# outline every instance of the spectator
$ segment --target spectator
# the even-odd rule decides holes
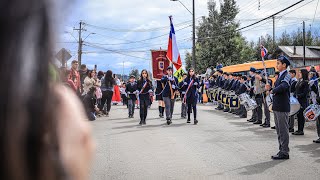
[[[80,83],[81,83],[80,79],[80,75],[78,71],[78,61],[74,60],[74,62],[73,60],[71,64],[72,66],[72,67],[70,71],[70,73],[68,77],[68,80],[71,80],[74,84],[74,85],[76,88],[78,94],[82,93],[81,92],[80,86],[81,87]]]
[[[88,179],[89,167],[91,163],[94,146],[89,124],[84,120],[85,112],[79,100],[72,91],[57,82],[53,82],[51,71],[55,71],[54,62],[52,55],[53,46],[55,42],[51,33],[56,31],[52,22],[54,10],[50,2],[43,0],[26,1],[22,0],[1,0],[0,12],[1,32],[0,51],[1,55],[0,76],[1,82],[7,82],[1,87],[0,100],[0,117],[1,121],[0,132],[0,164],[1,168],[0,179],[5,180],[65,180],[69,179],[84,180]],[[80,86],[76,70],[73,67],[73,76],[70,80]],[[17,79],[21,80],[18,84]]]
[[[115,81],[113,77],[113,74],[111,70],[108,70],[105,75],[101,80],[102,84],[101,87],[102,95],[101,104],[102,108],[100,109],[103,109],[103,113],[108,116],[111,108],[111,103],[114,89]]]
[[[82,96],[84,96],[89,92],[90,88],[96,86],[98,83],[96,76],[96,72],[93,70],[89,71],[88,70],[88,74],[84,81],[83,88],[83,92]],[[101,84],[100,85],[101,87]]]
[[[81,93],[83,93],[83,88],[84,80],[87,76],[88,70],[86,65],[84,64],[83,63],[80,67],[79,73],[80,75],[80,79]]]
[[[85,108],[86,113],[89,120],[92,121],[96,120],[96,112],[100,111],[99,110],[96,104],[95,93],[96,93],[96,89],[95,87],[91,87],[84,97],[83,100],[83,101]]]

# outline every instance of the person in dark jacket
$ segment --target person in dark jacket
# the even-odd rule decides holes
[[[247,80],[247,77],[246,76],[242,76],[240,80],[240,85],[238,89],[236,91],[236,95],[240,95],[241,94],[246,93],[248,88],[246,84],[245,84]],[[240,107],[239,114],[240,118],[247,118],[247,109],[246,111],[245,106],[241,104]]]
[[[156,88],[155,92],[156,96],[156,101],[158,101],[159,115],[160,118],[163,118],[164,117],[164,113],[165,105],[163,100],[162,93],[164,86],[164,84],[160,81],[162,80],[156,80]]]
[[[224,83],[223,80],[224,82],[223,75],[223,71],[220,69],[218,69],[217,72],[218,72],[218,76],[215,84],[216,84],[217,87],[222,88]],[[215,109],[218,110],[222,110],[224,109],[223,104],[219,102],[218,105],[217,109],[216,107]]]
[[[298,100],[301,106],[301,107],[297,115],[298,119],[298,129],[297,131],[292,133],[294,135],[304,135],[304,128],[305,120],[303,112],[307,108],[309,103],[308,102],[309,87],[308,80],[308,72],[306,69],[302,69],[298,72],[298,76],[299,80],[296,84],[294,95]],[[293,123],[294,125],[294,122]]]
[[[188,87],[184,86],[184,81],[187,77],[187,75],[185,72],[183,75],[183,79],[179,84],[179,86],[180,90],[179,88],[180,97],[182,101],[181,106],[181,118],[184,119],[186,118],[187,114],[187,104],[183,102],[183,101],[187,88]]]
[[[261,126],[265,128],[269,128],[270,126],[270,113],[269,108],[266,101],[267,93],[268,92],[263,92],[261,97],[262,97],[262,101],[264,109],[263,109],[265,117],[265,121],[264,123],[259,126]],[[268,84],[272,85],[273,84],[272,80],[268,78],[268,73],[266,76],[265,72],[262,72],[261,75],[256,75],[256,80],[257,80],[264,84],[267,84],[266,77],[268,80]],[[261,113],[261,117],[262,119],[262,115]]]
[[[173,69],[170,65],[167,69],[167,75],[164,75],[161,80],[161,81],[164,85],[164,89],[162,94],[165,105],[165,109],[166,115],[167,124],[170,125],[172,122],[172,117],[174,108],[175,100],[175,93],[178,89],[178,80],[177,78],[173,76]]]
[[[198,92],[198,88],[200,88],[199,79],[195,77],[195,73],[193,69],[189,69],[188,72],[187,78],[183,81],[185,87],[187,87],[185,96],[183,100],[187,105],[187,110],[188,116],[187,123],[190,123],[191,121],[190,116],[191,112],[191,108],[193,111],[194,119],[194,123],[195,125],[198,124],[197,115],[197,107],[196,109]]]
[[[151,81],[148,73],[147,70],[142,70],[140,77],[140,78],[137,83],[137,87],[139,92],[140,112],[140,125],[144,125],[146,124],[146,120],[148,109],[148,107],[150,103],[150,94],[154,92],[153,91],[152,82]]]
[[[290,95],[293,96],[294,96],[296,89],[297,81],[296,74],[296,70],[290,70],[289,73],[291,77],[290,84]],[[291,115],[293,116],[290,116],[289,121],[289,132],[294,132],[294,123],[295,115]]]
[[[253,67],[251,67],[249,73],[249,78],[250,76],[249,81],[250,79],[249,85],[250,89],[249,94],[251,98],[254,98],[254,83],[256,72],[257,70]],[[252,110],[252,117],[246,121],[250,122],[254,122],[258,119],[256,119],[257,113],[256,115],[256,110],[254,110],[256,109]]]
[[[88,93],[84,96],[83,101],[85,108],[86,113],[89,120],[92,121],[96,120],[96,116],[95,113],[99,111],[98,106],[97,108],[95,94],[96,87],[91,87]]]
[[[279,77],[275,83],[275,87],[270,92],[273,96],[273,106],[272,111],[273,109],[278,138],[279,146],[279,153],[270,157],[274,160],[280,160],[289,159],[289,123],[290,101],[290,80],[291,78],[287,70],[287,68],[290,64],[289,60],[284,56],[279,56],[277,63],[277,68],[280,72]],[[271,85],[266,85],[266,89],[267,91],[271,89]]]
[[[135,76],[133,75],[131,75],[129,81],[126,86],[126,90],[128,102],[128,108],[129,118],[133,118],[134,117],[135,103],[137,99],[138,91],[137,84],[135,80]]]

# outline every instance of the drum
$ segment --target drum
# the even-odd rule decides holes
[[[320,106],[316,104],[311,104],[313,105],[308,106],[304,111],[303,113],[306,120],[309,121],[314,121],[319,117],[320,113]]]
[[[240,108],[240,104],[238,96],[234,95],[230,97],[230,101],[229,106],[232,110],[235,109],[239,109]]]
[[[290,111],[289,115],[291,116],[297,114],[299,111],[301,107],[300,103],[299,102],[294,96],[290,96]]]
[[[222,94],[222,98],[221,102],[222,100],[222,104],[226,105],[227,98],[227,94],[226,91],[223,91]]]
[[[270,112],[274,112],[272,111],[273,99],[273,94],[269,94],[266,98],[266,103]]]
[[[258,106],[256,102],[256,101],[251,98],[250,97],[248,94],[244,93],[242,94],[240,94],[239,97],[240,103],[245,106],[246,111],[248,111],[256,109]]]

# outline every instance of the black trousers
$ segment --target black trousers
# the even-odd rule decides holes
[[[261,121],[262,123],[262,110],[263,98],[260,96],[259,96],[255,98],[255,100],[258,106],[255,110],[256,111],[255,116],[256,116],[255,119],[257,121]]]
[[[240,112],[240,116],[246,116],[247,118],[247,112],[244,105],[240,105],[240,109],[239,110]]]
[[[304,114],[303,113],[304,109],[301,108],[298,113],[297,115],[298,121],[298,131],[304,132],[302,131],[304,131],[305,121]]]
[[[140,100],[140,119],[141,121],[145,121],[147,116],[148,108],[150,101],[149,99],[145,99],[141,100],[140,98],[139,102]]]
[[[112,99],[113,95],[113,91],[103,91],[102,93],[101,106],[103,107],[104,111],[109,112],[110,112]]]
[[[197,109],[196,104],[198,103],[194,102],[192,103],[188,103],[187,106],[188,120],[190,120],[191,108],[193,110],[194,118],[195,120],[197,116]]]

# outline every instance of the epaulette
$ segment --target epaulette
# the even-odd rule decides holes
[[[288,84],[290,87],[290,83],[291,77],[289,73],[285,76],[285,78],[280,82],[284,82],[288,83]]]

